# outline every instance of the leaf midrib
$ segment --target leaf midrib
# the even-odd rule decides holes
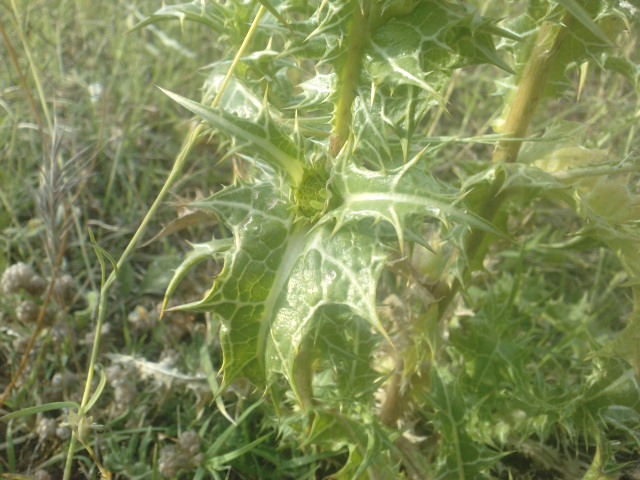
[[[293,269],[306,245],[308,229],[301,229],[291,233],[288,239],[285,251],[283,252],[282,259],[275,274],[274,280],[268,295],[263,303],[264,307],[263,314],[259,321],[260,325],[260,330],[258,335],[257,352],[257,356],[261,367],[266,373],[265,358],[266,343],[267,335],[270,330],[271,324],[275,316],[274,308],[287,282],[291,276]]]

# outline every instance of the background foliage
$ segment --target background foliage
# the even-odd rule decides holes
[[[0,475],[21,474],[36,478],[111,476],[118,478],[540,478],[627,479],[639,475],[640,372],[639,207],[637,167],[638,5],[633,2],[463,2],[423,1],[300,2],[196,2],[173,5],[112,3],[102,12],[83,2],[10,2],[1,5],[7,69],[0,73],[1,141],[2,296],[0,302],[0,405]],[[141,222],[160,189],[170,188],[170,201],[150,208],[154,223]]]

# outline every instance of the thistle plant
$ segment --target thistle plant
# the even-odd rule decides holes
[[[517,2],[417,0],[364,0],[320,1],[280,0],[195,2],[164,6],[144,19],[133,30],[178,21],[186,35],[194,24],[209,30],[215,55],[205,60],[203,92],[161,90],[182,109],[196,117],[164,187],[118,262],[95,245],[104,272],[96,331],[101,332],[109,292],[164,199],[194,155],[208,148],[235,168],[225,185],[210,185],[211,195],[187,205],[215,219],[207,241],[196,243],[172,274],[162,310],[202,313],[212,334],[199,357],[217,408],[231,425],[191,425],[160,451],[157,471],[166,477],[223,478],[223,474],[260,478],[413,479],[541,478],[623,479],[637,474],[640,442],[640,288],[637,113],[638,97],[638,2],[569,0]],[[82,402],[67,402],[73,434],[64,478],[70,478],[78,439],[107,478],[118,471],[114,453],[99,464],[90,441],[96,426],[88,415],[114,369],[102,374],[96,393],[90,393],[101,340],[97,332]],[[201,300],[172,307],[184,284],[205,266],[215,266]],[[225,443],[242,429],[244,444],[228,452]],[[114,266],[108,277],[105,259]]]
[[[531,2],[507,22],[483,14],[470,2],[403,1],[285,2],[194,3],[163,7],[140,26],[172,18],[205,23],[231,52],[247,44],[232,76],[221,80],[229,64],[226,57],[209,65],[201,102],[173,92],[164,92],[202,121],[198,137],[213,138],[222,155],[242,162],[244,174],[193,207],[212,213],[221,222],[211,241],[197,246],[176,271],[165,304],[188,272],[203,260],[213,259],[223,267],[202,300],[175,308],[208,313],[219,326],[224,390],[242,377],[264,392],[303,449],[348,454],[334,478],[476,478],[508,472],[509,450],[525,457],[530,439],[546,440],[562,431],[585,439],[581,455],[594,457],[591,467],[577,465],[571,474],[593,479],[616,467],[614,447],[605,432],[612,408],[628,409],[624,423],[638,417],[638,307],[633,307],[624,333],[609,343],[598,337],[576,349],[550,337],[536,323],[541,301],[575,294],[552,292],[526,263],[547,254],[556,233],[539,225],[532,230],[518,213],[534,202],[555,202],[578,212],[574,234],[596,239],[619,255],[637,306],[638,199],[633,190],[637,165],[632,147],[582,148],[583,133],[548,135],[534,128],[536,113],[576,91],[570,76],[578,71],[581,89],[593,69],[621,71],[635,87],[638,68],[615,47],[633,26],[632,7],[610,2]],[[502,114],[494,119],[495,133],[472,138],[433,136],[450,102],[455,76],[479,68],[504,80]],[[547,362],[582,376],[571,396],[555,387]],[[461,142],[495,144],[494,154],[452,160],[452,153]],[[556,315],[569,314],[575,306],[558,304]],[[551,121],[542,126],[549,134],[564,124]],[[245,22],[258,11],[249,34],[243,36]],[[560,469],[560,459],[549,460],[548,470]],[[543,368],[529,380],[533,363]],[[614,359],[623,357],[637,373]]]

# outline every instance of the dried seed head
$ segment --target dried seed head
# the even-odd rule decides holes
[[[163,447],[160,452],[159,465],[159,472],[166,478],[175,477],[180,471],[191,470],[196,468],[204,462],[204,456],[200,451],[200,439],[199,435],[196,431],[191,430],[180,433],[177,445]]]
[[[58,279],[55,286],[55,297],[58,302],[60,302],[61,306],[67,305],[71,305],[73,301],[76,294],[76,287],[75,283],[73,279],[70,274],[65,274]]]
[[[57,427],[55,419],[44,417],[42,417],[37,420],[36,425],[36,432],[40,441],[43,441],[47,439],[54,438],[56,435],[56,429]]]
[[[193,457],[199,453],[200,453],[200,438],[197,432],[190,430],[184,432],[180,434],[178,441],[179,445],[184,451],[187,454],[191,457]]]
[[[149,311],[143,305],[138,305],[129,313],[127,318],[134,330],[138,332],[143,333],[155,328],[159,315],[155,310]]]
[[[124,407],[128,406],[132,404],[137,394],[137,389],[134,383],[130,381],[123,381],[119,382],[114,391],[114,399],[116,403],[119,407]]]
[[[29,344],[29,340],[28,336],[22,335],[15,337],[12,342],[12,348],[17,352],[23,353],[22,352],[26,349],[28,342]]]
[[[71,429],[68,427],[59,426],[56,430],[56,435],[59,439],[64,440],[68,440],[71,436]]]
[[[100,333],[102,338],[107,337],[111,333],[112,327],[111,323],[106,322],[102,325]],[[95,331],[85,333],[82,343],[87,345],[91,345],[94,343],[95,335]]]
[[[63,372],[58,372],[51,378],[50,393],[55,397],[62,397],[64,393],[72,391],[79,386],[78,375],[68,371]]]
[[[37,276],[31,266],[21,262],[19,262],[7,268],[3,274],[0,283],[0,290],[6,294],[18,293],[22,289],[27,290],[32,279]]]
[[[33,479],[36,480],[51,480],[51,476],[48,473],[48,472],[42,469],[38,469],[34,474]]]
[[[34,275],[30,280],[29,283],[26,287],[27,292],[36,298],[42,295],[46,289],[47,283],[43,278],[38,275]]]
[[[29,323],[36,322],[38,317],[40,307],[34,302],[30,300],[25,300],[20,302],[16,308],[16,315],[19,321],[23,323]]]
[[[120,383],[127,380],[127,377],[130,372],[128,371],[129,369],[125,370],[123,366],[119,364],[113,364],[106,369],[106,374],[108,381],[111,385],[115,387]]]
[[[158,462],[158,472],[165,478],[174,478],[182,470],[187,467],[184,456],[175,446],[166,446],[161,449]]]

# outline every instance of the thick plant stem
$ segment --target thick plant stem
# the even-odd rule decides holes
[[[549,73],[559,54],[561,46],[566,37],[572,17],[567,15],[564,19],[564,26],[560,27],[548,22],[542,25],[534,47],[525,68],[514,97],[510,105],[505,124],[501,130],[510,138],[499,143],[492,159],[494,163],[512,163],[516,161],[522,144],[522,139],[525,137],[539,102],[547,86]]]
[[[546,22],[541,28],[515,94],[509,106],[507,118],[504,128],[509,138],[499,143],[491,161],[497,163],[512,163],[516,161],[522,144],[522,139],[526,134],[538,104],[547,86],[550,70],[558,59],[560,48],[565,40],[572,16],[566,15],[561,28]],[[456,279],[450,288],[442,288],[443,294],[438,302],[432,304],[424,315],[425,318],[434,316],[442,321],[462,285],[469,280],[473,272],[481,266],[486,251],[485,244],[487,237],[486,230],[472,229],[466,238],[464,244],[464,251],[468,261],[468,265],[461,279]],[[396,372],[386,387],[385,398],[381,410],[384,414],[384,423],[389,426],[395,426],[404,409],[398,407],[403,404],[406,393],[400,390],[400,382],[396,380],[400,374]],[[489,222],[493,222],[507,195],[502,189],[504,182],[504,174],[498,173],[476,213]]]
[[[352,1],[354,12],[350,30],[348,36],[344,64],[339,76],[338,95],[329,150],[332,156],[337,156],[349,137],[352,123],[352,105],[357,95],[357,88],[361,70],[363,53],[369,31],[369,20],[370,2],[365,0],[361,4],[356,0]]]
[[[528,130],[540,100],[548,84],[549,72],[558,60],[562,45],[566,39],[573,17],[566,14],[560,28],[549,22],[543,23],[515,94],[510,103],[504,130],[513,140],[503,140],[498,145],[492,159],[493,163],[513,163],[517,161],[523,138]],[[484,255],[483,243],[486,239],[486,230],[473,229],[465,240],[464,249],[469,263],[461,281],[466,282],[472,273],[481,266]],[[492,222],[507,196],[501,189],[505,180],[503,172],[498,172],[481,207],[477,213],[488,222]],[[459,290],[461,283],[457,278],[449,293],[440,303],[440,313],[443,314]]]
[[[395,427],[400,414],[403,409],[403,399],[401,393],[401,386],[403,362],[401,358],[396,358],[396,369],[393,373],[387,386],[385,399],[381,407],[379,416],[382,423],[387,426],[393,428]]]

